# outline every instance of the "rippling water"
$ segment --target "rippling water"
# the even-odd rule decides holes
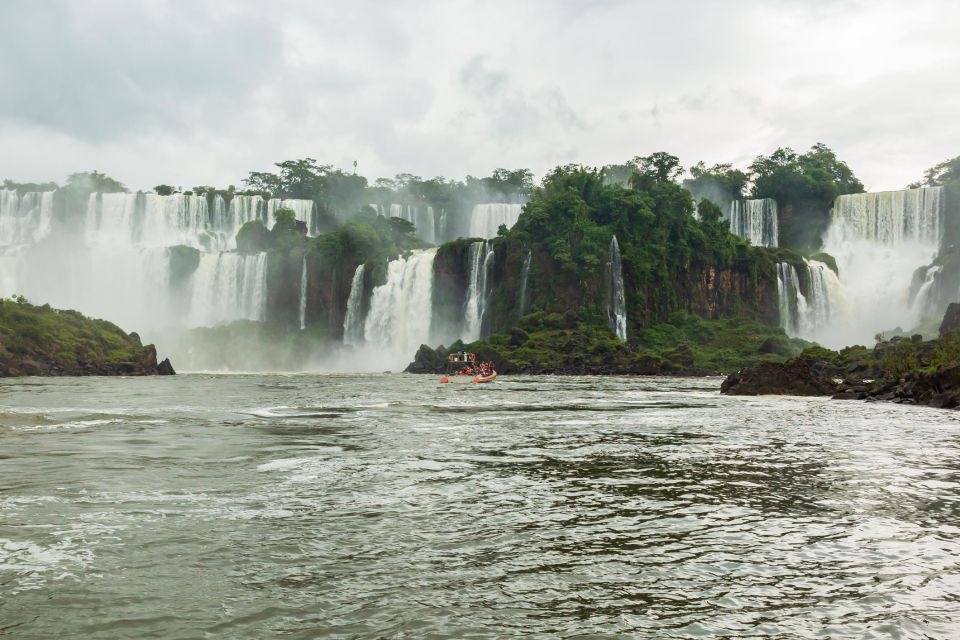
[[[0,381],[0,634],[28,638],[82,637],[247,638],[285,636],[482,638],[516,635],[575,638],[728,636],[957,637],[960,626],[960,425],[957,414],[931,409],[810,399],[720,397],[717,380],[515,377],[482,387],[442,387],[430,376],[184,376],[150,379],[36,379]]]

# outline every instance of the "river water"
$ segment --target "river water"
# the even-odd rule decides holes
[[[441,386],[430,376],[195,375],[168,378],[0,380],[0,635],[22,638],[291,638],[686,637],[957,637],[960,626],[960,428],[958,414],[933,409],[797,398],[729,398],[718,395],[719,379],[665,379],[506,377],[486,387]]]

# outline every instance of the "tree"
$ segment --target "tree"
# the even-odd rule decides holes
[[[296,215],[294,210],[286,207],[280,207],[274,211],[274,229],[288,230],[292,230],[296,228]]]
[[[80,172],[69,175],[67,179],[67,187],[77,191],[107,193],[126,192],[127,190],[122,183],[109,177],[105,174],[95,170],[88,172]]]
[[[942,186],[950,184],[956,184],[960,185],[960,156],[944,161],[925,171],[923,180],[910,184],[908,188],[916,188],[924,186]]]
[[[631,178],[631,186],[638,190],[646,190],[653,184],[664,184],[675,181],[682,174],[683,170],[678,157],[665,152],[656,152],[648,156],[637,156],[630,162],[637,170]]]
[[[175,192],[175,188],[173,186],[162,184],[153,187],[154,192],[158,195],[165,196],[169,196]]]
[[[752,182],[752,198],[773,198],[778,203],[780,228],[780,245],[803,250],[816,250],[821,246],[822,236],[829,223],[829,210],[838,195],[863,192],[863,184],[843,161],[839,160],[833,151],[821,143],[817,143],[806,153],[800,154],[789,148],[779,148],[768,156],[758,156],[750,166]]]

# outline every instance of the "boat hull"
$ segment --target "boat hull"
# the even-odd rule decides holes
[[[497,378],[497,374],[494,370],[489,376],[481,376],[477,375],[473,376],[467,375],[461,375],[443,376],[439,379],[441,384],[483,384],[492,382]]]

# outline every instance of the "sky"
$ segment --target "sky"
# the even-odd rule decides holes
[[[61,182],[69,172],[97,169],[139,190],[163,183],[182,187],[239,185],[248,172],[271,170],[273,162],[306,157],[365,175],[372,180],[404,172],[426,177],[488,176],[495,167],[529,168],[539,176],[558,164],[577,163],[599,166],[658,151],[674,153],[684,164],[729,162],[744,169],[755,157],[785,145],[801,151],[820,141],[834,149],[870,190],[900,189],[940,161],[960,155],[960,47],[955,43],[960,3],[943,1],[775,0],[674,1],[565,0],[512,2],[275,0],[271,2],[212,0],[4,0],[0,61],[0,179]]]

